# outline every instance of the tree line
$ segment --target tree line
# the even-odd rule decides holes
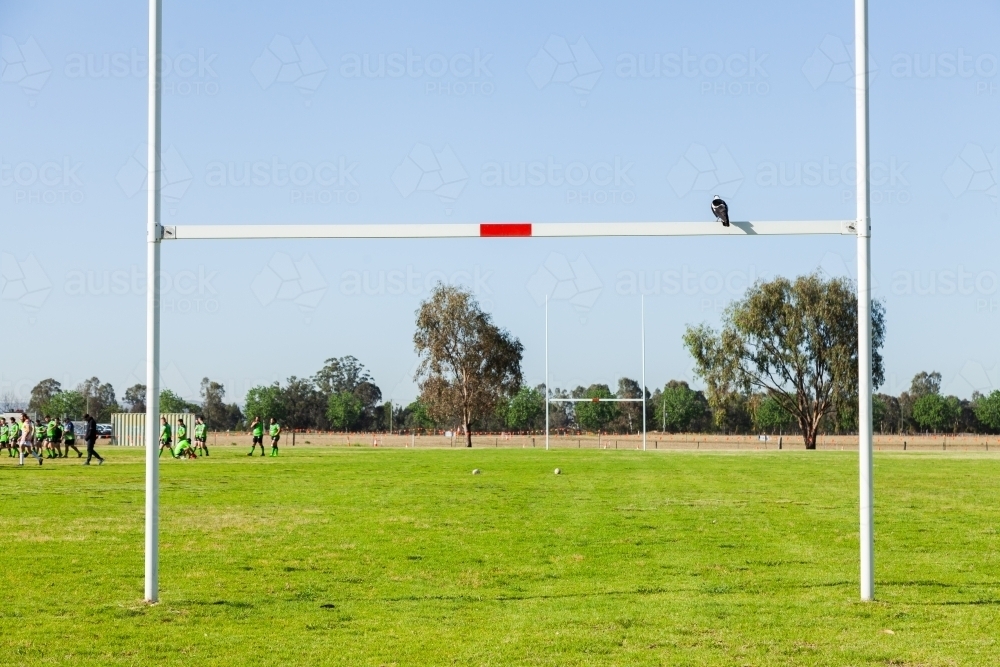
[[[725,309],[719,331],[705,324],[688,326],[682,340],[694,362],[695,377],[704,382],[705,390],[692,389],[685,381],[673,380],[652,392],[631,378],[621,378],[614,390],[606,384],[549,389],[551,399],[639,399],[626,402],[549,402],[549,426],[557,432],[639,433],[643,430],[643,401],[646,408],[646,430],[671,432],[799,434],[811,449],[820,433],[847,434],[858,431],[858,331],[856,291],[850,281],[812,275],[757,282]],[[458,430],[470,447],[473,430],[539,432],[545,425],[545,386],[526,386],[521,367],[523,346],[515,336],[495,323],[467,289],[439,284],[417,310],[413,344],[420,360],[415,376],[420,396],[406,407],[382,401],[382,392],[364,365],[354,356],[328,358],[314,375],[250,388],[243,407],[225,401],[224,385],[205,378],[201,384],[201,403],[190,403],[165,388],[160,395],[161,412],[201,412],[212,429],[237,429],[254,417],[275,418],[288,428],[343,431]],[[941,373],[924,371],[914,377],[910,389],[897,396],[879,393],[873,397],[873,426],[879,433],[995,433],[1000,431],[1000,390],[966,400],[941,394]],[[33,388],[28,409],[41,414],[78,417],[86,411],[106,422],[114,411],[145,412],[145,385],[130,386],[119,405],[112,386],[94,377],[67,391],[50,377]],[[885,380],[881,351],[886,335],[885,307],[878,301],[872,303],[872,377],[876,389]]]
[[[765,393],[735,394],[711,404],[703,390],[692,389],[685,380],[670,380],[664,387],[646,391],[646,431],[672,433],[802,435],[797,419],[776,400]],[[940,394],[940,372],[921,372],[914,377],[910,389],[897,396],[881,393],[873,395],[873,428],[879,434],[932,434],[955,433],[986,434],[1000,433],[1000,390],[987,395],[974,393],[970,400]],[[581,433],[635,434],[642,432],[642,403],[551,402],[549,406],[549,424],[552,432]],[[545,426],[544,384],[534,387],[522,386],[516,394],[497,406],[496,411],[476,423],[482,431],[541,432]],[[640,398],[639,383],[629,378],[621,378],[615,391],[604,383],[570,389],[550,388],[550,398]],[[821,419],[817,434],[854,434],[858,432],[857,409],[831,411]],[[455,424],[431,420],[419,399],[406,407],[397,425],[418,430],[450,428]]]
[[[147,392],[145,384],[136,384],[125,390],[121,400],[117,399],[113,384],[103,383],[95,376],[70,389],[64,389],[59,381],[49,378],[41,381],[32,388],[26,410],[32,414],[79,420],[85,414],[89,414],[99,422],[111,422],[111,414],[124,412],[145,413]],[[160,393],[160,412],[165,413],[197,413],[202,415],[209,427],[218,430],[228,430],[243,424],[243,414],[237,404],[225,402],[225,387],[221,384],[204,377],[200,387],[201,403],[187,401],[169,389],[163,389]],[[16,400],[9,398],[3,401],[3,411],[11,411],[25,409]]]
[[[249,420],[258,415],[262,419],[273,417],[286,427],[296,429],[355,431],[380,431],[388,429],[394,408],[391,402],[383,402],[381,390],[363,364],[356,357],[348,356],[327,359],[322,367],[313,376],[304,378],[292,376],[283,384],[278,382],[252,387],[247,393],[243,410]]]
[[[247,397],[246,415],[273,415],[289,428],[320,430],[427,432],[463,428],[456,418],[435,419],[420,396],[405,407],[378,402],[381,392],[363,365],[353,356],[328,360],[317,376],[252,388]],[[671,380],[662,388],[645,391],[647,431],[674,433],[802,435],[796,421],[777,401],[763,393],[730,395],[713,408],[703,390],[692,389],[685,380]],[[896,396],[878,392],[873,398],[873,426],[879,434],[965,433],[992,434],[1000,432],[1000,390],[986,395],[975,392],[970,400],[941,394],[941,373],[923,371],[915,375],[908,390]],[[66,391],[52,378],[39,382],[32,391],[27,411],[38,414],[79,419],[85,412],[106,423],[113,412],[145,412],[145,385],[137,384],[127,389],[121,401],[116,400],[113,385],[91,378]],[[642,403],[550,402],[549,425],[554,433],[582,433],[635,434],[642,431]],[[544,384],[533,387],[523,385],[512,395],[497,402],[494,411],[475,420],[478,431],[536,433],[545,430]],[[201,403],[189,402],[166,388],[160,394],[161,413],[200,413],[213,430],[228,430],[246,427],[244,412],[236,403],[225,403],[225,386],[206,377],[201,383]],[[642,398],[638,381],[621,377],[614,392],[606,383],[570,389],[550,388],[550,398]],[[857,411],[828,413],[818,432],[825,434],[857,433]],[[3,407],[7,411],[20,408],[12,403]]]

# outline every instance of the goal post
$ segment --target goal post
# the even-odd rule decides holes
[[[545,300],[545,373],[544,380],[545,402],[545,449],[550,450],[550,437],[549,404],[563,402],[569,403],[584,402],[642,402],[642,450],[646,452],[646,437],[647,433],[646,420],[645,352],[644,295],[640,298],[641,310],[641,361],[640,398],[600,398],[576,397],[550,398],[549,386],[548,327],[548,296]]]
[[[644,398],[604,398],[596,397],[594,398],[553,398],[549,399],[548,403],[601,403],[603,402],[616,403],[639,402],[644,401]],[[645,422],[645,406],[643,406],[643,426],[642,430],[643,440],[643,451],[645,451],[646,425]],[[546,444],[548,449],[548,431],[546,434]]]
[[[546,222],[414,223],[327,224],[240,224],[218,225],[172,225],[159,227],[155,232],[161,240],[322,239],[378,239],[511,238],[632,237],[687,236],[828,235],[856,235],[855,220],[792,221],[733,221],[729,227],[707,222],[671,222],[665,221],[643,222],[616,221],[604,222]]]
[[[861,600],[874,600],[874,572],[872,448],[872,361],[870,262],[870,220],[868,11],[867,0],[855,0],[855,130],[857,189],[856,216],[854,220],[732,222],[730,227],[704,222],[604,222],[405,224],[342,224],[334,225],[268,224],[246,225],[161,225],[161,190],[162,0],[148,0],[148,41],[147,174],[147,211],[146,366],[147,386],[146,423],[151,425],[159,422],[160,318],[160,261],[162,241],[180,240],[281,239],[468,238],[722,236],[833,234],[856,236],[857,249],[860,530],[860,584]],[[156,428],[145,429],[146,462],[145,477],[145,599],[150,602],[158,601],[158,469]],[[548,407],[546,403],[546,429],[548,433]]]

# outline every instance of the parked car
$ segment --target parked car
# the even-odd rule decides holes
[[[112,434],[112,425],[104,423],[96,423],[97,433],[99,438],[111,438]]]

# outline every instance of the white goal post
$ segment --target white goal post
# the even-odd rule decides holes
[[[160,337],[160,258],[162,241],[209,239],[351,239],[374,238],[574,237],[737,236],[821,234],[845,234],[857,236],[857,259],[859,400],[860,564],[860,590],[862,600],[874,600],[873,483],[872,476],[872,376],[870,260],[870,221],[868,15],[867,0],[855,0],[855,132],[857,175],[856,220],[734,222],[727,229],[717,223],[695,222],[563,222],[559,223],[357,224],[328,225],[274,224],[244,225],[161,225],[161,116],[162,0],[149,0],[148,50],[150,66],[148,70],[147,230],[146,359],[147,395],[146,425],[159,423]],[[150,602],[158,601],[158,448],[156,428],[145,428],[145,599]]]
[[[647,416],[645,394],[646,389],[645,378],[645,336],[644,313],[644,295],[640,297],[641,311],[641,317],[640,321],[641,327],[641,398],[550,398],[549,386],[548,323],[548,297],[546,294],[545,303],[545,339],[544,343],[545,359],[545,374],[544,378],[545,404],[545,449],[550,450],[550,421],[549,404],[553,402],[565,402],[569,403],[584,402],[642,402],[642,450],[646,452],[646,438],[647,434],[646,421]]]

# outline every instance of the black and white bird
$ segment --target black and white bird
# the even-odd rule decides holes
[[[721,221],[724,227],[730,226],[728,207],[725,201],[721,199],[719,195],[715,195],[711,203],[711,209],[718,221]]]

